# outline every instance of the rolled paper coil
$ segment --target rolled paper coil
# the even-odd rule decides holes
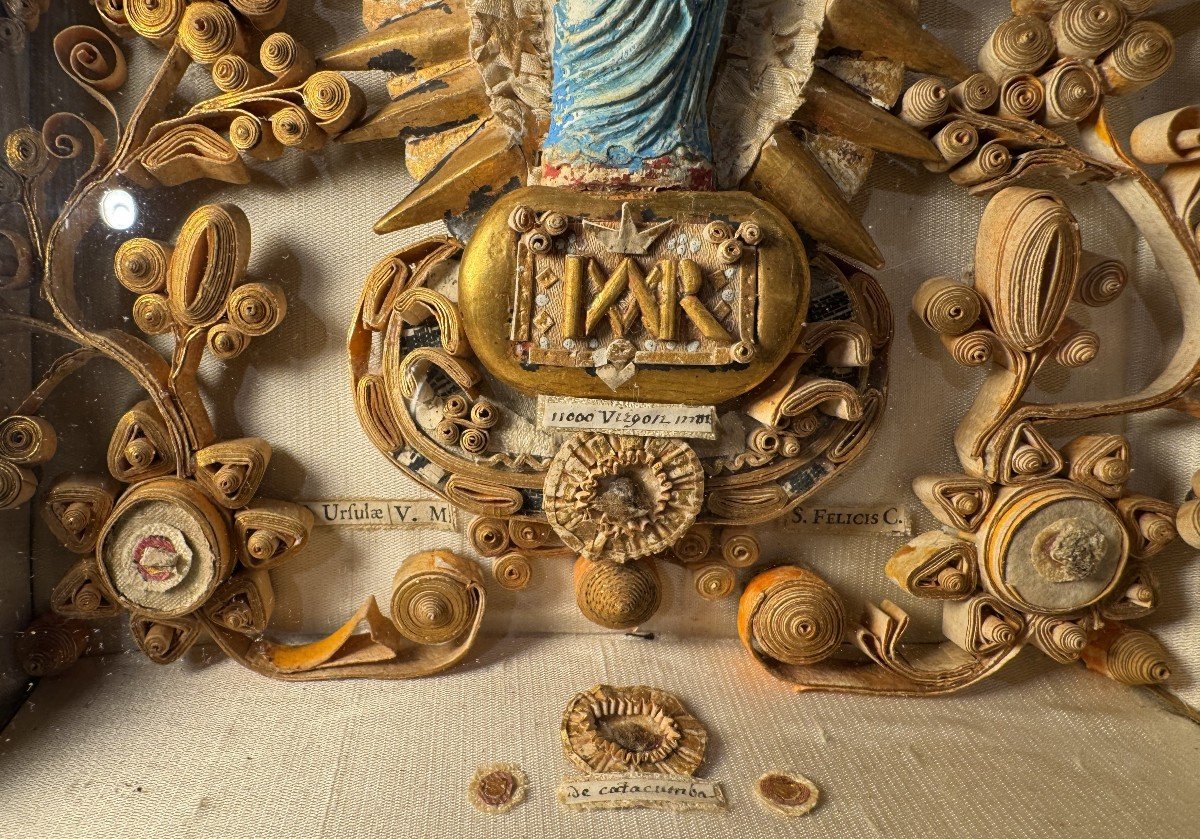
[[[1099,307],[1107,305],[1119,297],[1128,283],[1128,273],[1123,263],[1118,260],[1106,258],[1090,252],[1084,252],[1080,261],[1079,278],[1075,294],[1081,302],[1090,307]]]
[[[94,548],[101,527],[110,514],[115,502],[115,488],[107,479],[94,477],[72,477],[58,481],[45,492],[41,505],[44,521],[55,536],[68,550],[80,554],[90,553]]]
[[[118,249],[114,257],[114,270],[117,278],[123,287],[139,295],[158,292],[166,287],[168,269],[173,251],[169,244],[146,238],[139,237],[125,241]]]
[[[1093,67],[1080,61],[1060,62],[1041,77],[1045,97],[1044,108],[1044,120],[1049,125],[1058,125],[1076,123],[1082,120],[1094,111],[1101,99],[1101,83],[1098,75]]]
[[[944,337],[943,341],[953,360],[960,365],[970,367],[981,366],[990,362],[995,358],[999,341],[993,332],[982,329],[967,332],[958,336]]]
[[[266,499],[258,499],[234,515],[234,524],[240,545],[239,557],[243,565],[252,570],[266,570],[277,566],[298,552],[306,544],[314,523],[313,513],[305,507],[291,502]]]
[[[177,35],[179,44],[197,64],[209,65],[226,54],[245,52],[246,38],[234,13],[225,3],[208,0],[198,0],[187,5]]]
[[[266,30],[273,29],[281,23],[287,9],[288,4],[287,0],[231,0],[233,7],[241,14],[254,24],[259,30]]]
[[[949,176],[952,181],[961,186],[972,186],[1001,176],[1011,167],[1012,159],[1009,149],[998,141],[993,140],[980,147],[974,156],[950,171]]]
[[[272,283],[260,283],[254,282],[239,286],[233,290],[229,297],[228,306],[228,316],[231,325],[240,332],[251,337],[263,336],[276,328],[285,316],[287,308],[285,293],[279,285]]]
[[[979,138],[976,128],[964,120],[953,120],[942,127],[933,137],[933,143],[943,158],[943,163],[930,163],[926,166],[932,171],[944,171],[960,162],[978,148]]]
[[[1172,164],[1200,160],[1200,107],[1190,106],[1148,118],[1139,123],[1131,135],[1130,144],[1135,157],[1142,162],[1150,164]]]
[[[1087,667],[1116,681],[1130,685],[1162,684],[1170,678],[1171,672],[1167,652],[1155,636],[1145,631],[1129,629],[1119,623],[1114,622],[1106,625],[1082,651],[1082,657]]]
[[[241,438],[215,443],[195,453],[195,479],[223,506],[230,509],[239,509],[250,502],[263,478],[272,453],[270,445],[260,438]]]
[[[169,664],[179,659],[193,646],[198,639],[202,627],[196,617],[190,616],[174,619],[155,619],[133,614],[130,619],[131,633],[140,649],[156,664]]]
[[[919,288],[913,300],[914,311],[929,328],[942,335],[960,335],[976,324],[982,312],[982,302],[978,293],[971,287],[945,277],[936,277],[925,281]]]
[[[795,566],[784,566],[761,573],[751,580],[740,598],[738,613],[739,634],[748,648],[777,661],[794,665],[811,665],[823,660],[833,654],[841,644],[846,622],[844,606],[840,597],[828,584],[814,573]]]
[[[736,568],[750,567],[759,561],[761,553],[761,547],[758,539],[749,529],[730,527],[723,530],[721,534],[721,556],[727,564]]]
[[[234,576],[222,585],[204,606],[204,614],[211,620],[230,630],[254,637],[265,631],[273,612],[275,600],[268,573],[264,571],[248,571]]]
[[[472,522],[469,528],[468,535],[472,546],[482,555],[487,557],[498,556],[503,553],[511,544],[507,529],[503,521],[485,516],[478,516]]]
[[[682,562],[694,562],[707,556],[712,546],[712,533],[710,529],[700,526],[693,526],[671,547],[672,553]]]
[[[1116,0],[1068,0],[1051,18],[1050,27],[1055,39],[1056,49],[1060,57],[1089,59],[1094,58],[1115,45],[1120,38],[1127,21],[1126,9]]]
[[[182,227],[175,245],[175,255],[168,270],[167,291],[172,313],[177,321],[188,327],[209,325],[217,321],[225,311],[228,298],[234,285],[243,275],[249,258],[250,240],[250,226],[243,211],[231,204],[214,204],[200,207],[189,216]]]
[[[999,87],[995,79],[986,73],[980,72],[974,74],[951,88],[949,94],[951,104],[961,110],[976,112],[986,111],[996,103],[999,93]]]
[[[366,105],[364,93],[341,74],[333,71],[319,71],[306,80],[301,90],[305,108],[312,114],[318,125],[330,135],[337,135],[361,115]]]
[[[949,91],[943,82],[933,77],[924,77],[910,86],[903,96],[900,113],[902,119],[915,127],[922,128],[929,126],[945,115],[950,104]]]
[[[1034,118],[1042,109],[1045,103],[1045,91],[1041,81],[1038,77],[1028,74],[1018,74],[1009,78],[1001,85],[997,109],[1000,116],[1011,119],[1025,120]]]
[[[1061,343],[1055,353],[1055,360],[1064,367],[1071,368],[1081,367],[1094,360],[1099,350],[1099,337],[1094,331],[1084,329],[1075,332]]]
[[[264,70],[276,77],[280,84],[293,84],[311,75],[315,67],[315,61],[309,51],[292,36],[286,33],[278,32],[270,35],[264,40],[260,49],[260,63]]]
[[[642,559],[620,563],[579,557],[574,568],[574,583],[577,605],[583,615],[591,622],[612,629],[629,629],[640,625],[654,615],[661,603],[661,582],[652,560]]]
[[[132,29],[139,35],[161,46],[169,45],[173,40],[182,21],[186,8],[186,0],[126,0],[124,7],[126,20]]]
[[[736,581],[733,571],[723,563],[717,562],[708,562],[697,565],[692,568],[692,580],[694,588],[702,599],[713,601],[728,597],[732,592]]]
[[[39,132],[29,127],[21,127],[12,131],[5,137],[4,144],[5,159],[9,167],[19,176],[30,178],[45,169],[49,161],[49,153]]]
[[[50,423],[40,416],[13,415],[0,420],[0,457],[18,466],[30,466],[44,463],[52,458],[57,448],[57,435]]]
[[[268,80],[267,76],[260,70],[249,62],[245,57],[231,53],[222,56],[213,63],[211,71],[214,84],[224,92],[231,93],[242,92],[266,84]]]
[[[994,78],[1002,81],[1016,74],[1033,72],[1041,68],[1052,57],[1055,47],[1055,40],[1047,22],[1033,15],[1017,15],[1001,23],[993,32],[979,53],[979,67]]]
[[[394,577],[391,604],[392,622],[405,638],[422,645],[446,644],[463,636],[475,625],[479,603],[470,584],[481,585],[478,573],[469,561],[445,551],[431,551],[413,555],[404,560]]]
[[[314,151],[324,146],[329,135],[321,129],[309,113],[299,106],[290,105],[282,108],[271,117],[271,124],[273,133],[277,140],[285,146],[306,151]]]
[[[85,652],[91,631],[86,623],[72,619],[65,619],[51,613],[41,616],[24,630],[17,633],[15,644],[16,658],[27,675],[38,678],[56,675],[69,669]]]
[[[521,553],[508,553],[498,558],[493,564],[492,569],[494,578],[503,587],[510,590],[522,590],[528,587],[532,579],[532,568],[528,558]]]
[[[1100,60],[1097,66],[1104,85],[1105,92],[1120,95],[1132,93],[1144,87],[1162,75],[1174,61],[1175,50],[1174,39],[1169,30],[1160,24],[1146,20],[1138,20],[1129,26],[1120,42]]]
[[[174,324],[168,299],[162,294],[142,294],[135,300],[132,310],[132,315],[135,325],[143,332],[148,335],[160,335],[171,331]]]
[[[1049,657],[1060,663],[1068,663],[1079,660],[1088,642],[1088,634],[1078,621],[1063,619],[1041,615],[1032,615],[1029,621],[1029,641]]]
[[[127,79],[127,65],[123,52],[107,35],[89,26],[70,26],[58,33],[53,40],[53,48],[56,58],[69,75],[87,87],[106,93],[111,93],[119,89]]]
[[[1176,526],[1179,536],[1189,545],[1200,550],[1200,500],[1193,499],[1185,502],[1179,507],[1176,517]]]
[[[210,350],[214,356],[224,361],[232,360],[241,354],[249,346],[250,338],[229,324],[222,323],[214,326],[208,331],[207,342]]]
[[[33,473],[6,460],[0,460],[0,509],[11,509],[21,506],[31,498],[36,490],[37,481]]]

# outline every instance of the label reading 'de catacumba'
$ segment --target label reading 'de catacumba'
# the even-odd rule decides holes
[[[537,422],[539,428],[548,430],[605,432],[646,437],[672,437],[714,440],[717,434],[716,409],[712,406],[695,406],[675,404],[597,400],[581,398],[539,396]]]
[[[641,808],[680,810],[721,810],[727,805],[720,783],[690,777],[661,774],[598,774],[580,778],[565,778],[557,791],[558,799],[564,806],[574,809],[608,809]]]
[[[364,527],[387,528],[428,528],[444,530],[456,530],[456,519],[453,505],[441,499],[433,498],[394,499],[388,500],[366,499],[315,500],[299,502],[313,513],[316,526]]]

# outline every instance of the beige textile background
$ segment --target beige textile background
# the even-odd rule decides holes
[[[1,826],[57,835],[298,835],[360,831],[370,835],[785,835],[797,828],[818,835],[940,835],[987,830],[1016,836],[1087,835],[1107,826],[1130,835],[1182,835],[1197,813],[1197,729],[1159,710],[1144,697],[1075,668],[1051,666],[1030,651],[994,680],[959,697],[930,701],[794,696],[756,671],[732,638],[735,602],[703,603],[677,568],[666,569],[664,607],[649,625],[657,640],[642,642],[603,632],[576,614],[566,562],[540,562],[533,585],[518,596],[491,586],[480,659],[461,671],[421,683],[272,684],[226,663],[153,668],[131,654],[91,663],[39,687],[0,745]],[[250,276],[283,284],[290,300],[285,326],[229,365],[211,364],[204,371],[222,436],[264,435],[276,449],[262,494],[288,498],[410,497],[426,493],[393,469],[360,432],[351,404],[344,340],[362,278],[379,257],[439,227],[383,237],[370,233],[371,223],[410,189],[395,141],[347,147],[258,167],[252,186],[228,191],[196,185],[157,194],[144,208],[145,234],[170,238],[189,208],[208,200],[235,200],[254,228]],[[908,311],[912,293],[927,276],[969,272],[982,201],[911,163],[881,157],[856,204],[890,263],[879,275],[897,318],[888,409],[874,444],[846,476],[817,497],[830,505],[904,504],[916,512],[918,531],[933,524],[908,489],[913,475],[957,470],[950,439],[982,375],[955,367]],[[563,817],[550,795],[563,764],[556,751],[557,718],[571,692],[602,681],[651,683],[677,692],[714,731],[713,765],[704,774],[726,783],[736,809],[727,817],[638,814]],[[1090,247],[1138,266],[1137,286],[1116,306],[1080,314],[1102,337],[1101,357],[1089,369],[1039,383],[1048,399],[1126,393],[1153,377],[1179,331],[1154,265],[1118,208],[1099,190],[1066,189]],[[369,592],[385,597],[395,567],[410,551],[435,546],[466,550],[462,536],[435,531],[319,529],[307,551],[273,576],[279,601],[274,625],[283,632],[323,632],[340,623]],[[854,601],[893,597],[920,619],[925,637],[937,636],[937,611],[900,595],[881,572],[900,537],[828,537],[775,528],[765,535],[767,557],[809,563]],[[111,423],[138,395],[114,367],[103,365],[76,380],[48,412],[64,440],[58,463],[100,470]],[[1194,703],[1200,702],[1196,605],[1200,576],[1192,551],[1178,546],[1157,561],[1166,604],[1147,624],[1163,634],[1175,657],[1176,687]],[[1179,500],[1200,457],[1194,422],[1156,415],[1132,420],[1135,490]],[[1168,79],[1117,105],[1118,126],[1195,100],[1200,10],[1172,1],[1157,14],[1178,34],[1178,60]],[[531,801],[506,819],[483,819],[462,804],[462,791],[475,763],[516,758],[535,776]],[[795,828],[768,816],[749,799],[748,784],[758,773],[788,765],[808,774],[827,790],[827,805]],[[934,0],[923,5],[922,21],[968,58],[1007,9],[1004,1]],[[360,31],[356,2],[292,0],[286,27],[318,52]],[[40,606],[71,560],[36,519],[33,524],[33,597]],[[22,535],[6,527],[0,535],[14,594],[0,593],[3,618],[25,601]],[[119,323],[133,297],[114,298],[112,278],[96,275],[85,289],[102,323]],[[111,651],[128,647],[124,626],[113,626],[106,643]],[[46,807],[66,778],[72,807]],[[145,72],[150,49],[131,49],[132,66]],[[111,252],[114,240],[93,242],[96,258]],[[34,52],[33,67],[51,67],[51,57]],[[1065,428],[1059,443],[1092,426]],[[72,19],[90,13],[72,4]]]

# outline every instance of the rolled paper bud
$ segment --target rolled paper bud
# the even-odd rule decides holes
[[[1090,330],[1081,329],[1062,342],[1055,352],[1055,359],[1062,367],[1073,368],[1082,367],[1095,359],[1099,349],[1099,339],[1096,333]]]
[[[1162,684],[1170,678],[1171,672],[1166,651],[1156,637],[1147,632],[1127,628],[1117,621],[1106,625],[1082,651],[1082,657],[1088,668],[1119,682],[1130,685]]]
[[[228,315],[230,323],[234,328],[246,335],[253,337],[263,336],[275,329],[286,315],[287,307],[286,296],[279,284],[252,282],[237,287],[230,293],[228,304]]]
[[[510,590],[522,590],[528,587],[532,578],[532,569],[528,558],[522,554],[513,552],[506,554],[495,561],[492,567],[493,575],[497,582],[503,587]]]
[[[948,90],[950,101],[953,106],[963,111],[980,112],[986,111],[996,103],[999,93],[999,86],[993,78],[984,72],[977,72]]]
[[[434,645],[452,642],[466,634],[476,622],[479,603],[470,583],[479,579],[472,562],[445,551],[432,551],[413,555],[404,560],[394,577],[391,604],[391,615],[396,628],[405,638],[422,645]]]
[[[59,32],[53,40],[53,50],[60,64],[70,76],[85,86],[110,94],[119,89],[127,80],[127,64],[123,53],[117,45],[103,33],[89,26],[71,26]]]
[[[1115,45],[1120,38],[1127,21],[1126,9],[1116,0],[1069,0],[1051,18],[1050,27],[1055,39],[1057,53],[1064,58],[1094,58]]]
[[[272,34],[264,40],[260,50],[260,63],[264,70],[275,76],[280,84],[286,85],[296,83],[312,74],[315,67],[315,61],[310,52],[291,35],[281,32]]]
[[[220,57],[213,63],[211,72],[214,84],[223,92],[232,93],[242,92],[266,84],[268,80],[266,75],[242,56],[234,54],[227,54]]]
[[[495,426],[499,419],[499,414],[495,407],[491,403],[481,400],[471,406],[469,414],[470,421],[479,429],[489,429]]]
[[[501,555],[510,546],[510,538],[507,530],[502,521],[484,516],[478,516],[472,522],[468,531],[468,536],[472,545],[481,555],[489,557]]]
[[[728,527],[722,530],[720,539],[722,557],[726,563],[735,568],[740,568],[752,566],[759,560],[761,553],[760,543],[756,536],[748,528]]]
[[[981,329],[972,331],[956,336],[947,337],[943,339],[944,343],[955,362],[963,366],[972,367],[983,365],[993,360],[998,342],[996,335],[988,330]]]
[[[686,563],[697,561],[707,556],[711,549],[712,543],[712,533],[709,528],[701,526],[693,526],[672,546],[671,550],[675,557]]]
[[[1045,102],[1045,91],[1039,78],[1028,74],[1018,74],[1009,78],[1001,85],[998,102],[998,115],[1011,119],[1030,119],[1040,112]]]
[[[125,16],[131,28],[140,36],[160,46],[167,46],[172,42],[183,19],[186,7],[186,0],[125,0]]]
[[[1141,162],[1151,164],[1173,164],[1200,159],[1200,107],[1188,106],[1143,120],[1132,132],[1130,143],[1133,153]]]
[[[946,114],[950,103],[949,92],[943,81],[933,77],[924,77],[910,86],[903,96],[899,115],[906,122],[915,127],[922,128],[932,124]]]
[[[998,140],[992,140],[980,147],[974,156],[950,171],[949,176],[952,181],[961,186],[973,186],[999,177],[1009,170],[1012,162],[1011,151]]]
[[[1040,77],[1044,91],[1044,122],[1052,126],[1079,122],[1094,111],[1101,99],[1101,83],[1098,75],[1093,67],[1080,61],[1061,62]]]
[[[979,53],[979,67],[998,81],[1003,81],[1016,74],[1033,72],[1041,68],[1052,56],[1055,48],[1054,38],[1047,22],[1033,15],[1017,15],[999,24]]]
[[[1176,528],[1179,535],[1186,543],[1192,547],[1200,549],[1200,499],[1191,499],[1180,505],[1176,515]]]
[[[202,627],[198,618],[190,615],[174,619],[155,619],[134,614],[130,620],[131,633],[139,648],[156,664],[169,664],[181,658],[195,643],[199,636]]]
[[[164,334],[170,331],[174,323],[171,314],[171,309],[167,298],[161,294],[154,293],[140,295],[134,303],[132,311],[133,320],[139,329],[148,335],[157,335]]]
[[[212,0],[198,0],[187,5],[177,36],[180,44],[196,63],[203,65],[211,64],[221,57],[230,53],[241,54],[246,50],[246,38],[236,17],[229,7],[223,3]]]
[[[692,580],[694,588],[701,598],[711,601],[722,599],[728,596],[732,593],[735,583],[734,572],[727,566],[718,562],[706,562],[693,567],[692,572]]]
[[[31,178],[44,170],[49,162],[49,154],[40,132],[28,127],[22,127],[14,130],[5,137],[4,151],[7,164],[16,174],[26,178]]]
[[[300,551],[307,542],[314,523],[314,517],[306,507],[290,502],[256,498],[250,505],[236,513],[234,519],[235,529],[242,549],[239,554],[240,561],[247,568],[253,570],[265,570],[276,567]]]
[[[42,417],[25,415],[13,415],[0,420],[0,456],[18,466],[32,466],[44,463],[52,458],[57,448],[57,435],[52,425]]]
[[[459,394],[455,394],[446,398],[443,404],[443,412],[446,417],[455,418],[463,418],[467,416],[469,408],[469,401],[463,396]]]
[[[480,454],[485,451],[489,443],[489,436],[486,431],[476,428],[468,428],[463,430],[458,440],[458,444],[463,451],[469,454]]]
[[[1130,475],[1130,467],[1128,461],[1120,457],[1104,457],[1097,460],[1091,469],[1094,477],[1105,484],[1116,486],[1124,483]]]
[[[1081,256],[1079,274],[1076,290],[1076,295],[1079,301],[1090,307],[1100,307],[1109,304],[1121,294],[1128,282],[1128,273],[1122,262],[1085,251]]]
[[[457,444],[461,435],[461,430],[458,424],[449,419],[443,419],[435,425],[433,436],[435,440],[444,446],[448,446]]]
[[[1102,80],[1105,92],[1117,95],[1125,95],[1139,90],[1158,78],[1167,70],[1174,61],[1175,51],[1174,39],[1169,30],[1160,24],[1146,20],[1137,20],[1129,26],[1120,42],[1100,60],[1097,66]]]
[[[258,117],[247,114],[243,114],[234,118],[230,125],[229,136],[231,144],[238,150],[258,160],[268,161],[278,159],[284,153],[284,147],[275,136],[265,121]]]
[[[793,665],[811,665],[826,659],[839,648],[845,628],[845,611],[841,598],[827,583],[814,573],[795,566],[781,566],[758,575],[750,581],[740,599],[738,614],[739,636],[751,650],[774,660]]]
[[[287,0],[230,0],[235,9],[254,24],[259,30],[271,30],[280,24],[287,10]]]
[[[750,435],[748,439],[748,446],[753,450],[761,454],[768,455],[777,453],[781,445],[781,438],[777,430],[770,428],[757,428]]]
[[[591,622],[612,629],[628,629],[644,624],[657,610],[661,601],[661,584],[652,560],[642,559],[619,563],[603,560],[591,560],[581,556],[574,566],[574,584],[577,605],[583,615]]]
[[[931,171],[943,172],[956,165],[976,150],[979,142],[978,130],[965,120],[954,120],[945,124],[933,137],[933,141],[944,161],[938,163],[929,162],[924,165]]]
[[[167,284],[171,313],[178,322],[189,327],[209,325],[217,321],[226,309],[233,286],[243,276],[249,257],[250,227],[244,213],[231,203],[200,206],[185,221],[175,244],[175,256],[170,265]]]
[[[323,147],[327,141],[329,135],[319,127],[307,111],[298,106],[290,105],[282,108],[271,117],[271,124],[274,135],[283,145],[307,151],[314,151]]]
[[[351,123],[361,116],[366,104],[364,93],[340,73],[331,71],[319,71],[306,80],[301,90],[304,105],[324,131],[331,135],[338,135]]]
[[[799,439],[789,434],[781,437],[780,453],[783,458],[793,458],[799,456],[802,449],[802,445]]]
[[[960,335],[967,331],[978,322],[982,311],[982,302],[978,293],[971,287],[946,277],[935,277],[924,282],[913,297],[913,310],[929,328],[942,335]]]
[[[214,356],[224,361],[232,360],[242,353],[249,346],[250,338],[230,324],[220,323],[210,328],[207,338],[207,342],[210,350]]]
[[[1088,634],[1077,621],[1068,620],[1035,614],[1029,618],[1029,641],[1050,658],[1060,663],[1070,663],[1079,659],[1088,642]]]
[[[222,506],[231,509],[239,509],[250,502],[262,481],[271,456],[271,447],[266,441],[259,438],[247,437],[215,443],[195,453],[196,479]]]
[[[37,481],[33,473],[6,460],[0,460],[0,509],[13,509],[22,505],[32,497],[37,488]]]
[[[146,238],[139,237],[127,240],[118,249],[114,257],[114,269],[117,279],[123,287],[137,294],[145,294],[161,291],[166,285],[169,265],[173,249],[169,244]]]
[[[17,660],[26,674],[35,678],[51,676],[66,671],[82,656],[86,649],[91,630],[87,624],[79,620],[65,619],[53,613],[46,613],[35,620],[27,628],[17,633],[15,641],[15,652]]]

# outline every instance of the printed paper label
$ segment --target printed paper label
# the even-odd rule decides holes
[[[419,498],[415,499],[394,499],[388,500],[366,499],[313,500],[299,502],[313,512],[316,526],[395,528],[429,528],[445,530],[456,530],[455,507],[441,498]]]
[[[871,533],[909,536],[912,532],[912,518],[909,509],[901,506],[848,507],[812,505],[797,507],[784,518],[785,524],[790,527],[834,533]]]
[[[661,403],[640,403],[579,398],[539,396],[537,422],[541,429],[573,431],[595,431],[647,437],[672,437],[714,440],[717,435],[716,409],[712,406],[695,406]]]

